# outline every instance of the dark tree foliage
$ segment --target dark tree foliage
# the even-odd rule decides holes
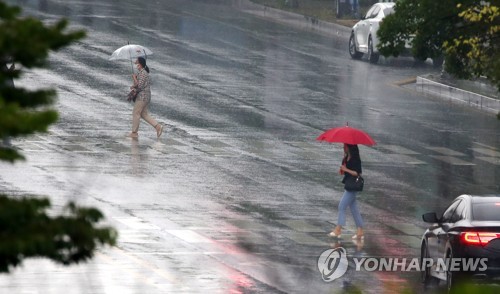
[[[104,218],[100,211],[94,208],[77,207],[74,203],[68,203],[63,214],[56,216],[48,213],[51,207],[48,199],[30,197],[16,198],[3,195],[0,190],[0,272],[6,272],[18,265],[26,258],[35,257],[46,257],[63,264],[70,264],[90,259],[98,245],[114,245],[116,241],[116,231],[108,227],[95,227]],[[21,75],[22,71],[11,67],[12,63],[19,64],[24,68],[46,67],[49,52],[66,46],[84,37],[84,31],[65,32],[68,24],[66,20],[61,20],[50,26],[46,26],[39,20],[30,17],[24,18],[20,16],[20,8],[7,5],[0,0],[0,139],[11,138],[47,131],[48,126],[57,120],[57,112],[50,108],[55,97],[55,90],[42,90],[32,91],[14,86],[13,81]],[[0,144],[0,160],[12,162],[23,158],[19,151],[8,145]]]
[[[446,54],[446,70],[451,73],[460,78],[467,79],[472,79],[480,76],[484,76],[494,84],[500,92],[500,1],[476,3],[474,6],[468,7],[458,6],[463,11],[458,15],[462,18],[462,22],[456,26],[460,33],[457,37],[444,43],[444,47]]]
[[[62,20],[50,27],[45,26],[41,21],[33,18],[20,18],[20,8],[9,6],[0,1],[0,126],[0,138],[13,137],[31,134],[37,132],[46,132],[49,125],[57,121],[57,113],[53,110],[42,108],[51,105],[56,93],[52,90],[28,91],[24,89],[16,88],[8,81],[19,77],[21,71],[9,68],[6,63],[17,63],[27,68],[40,67],[46,66],[47,58],[50,50],[56,50],[84,36],[84,32],[80,31],[69,33],[64,33],[68,21]],[[3,145],[0,149],[0,159],[12,162],[23,158],[18,151]]]
[[[459,2],[466,6],[470,4],[476,0],[400,0],[396,2],[395,13],[388,16],[382,22],[378,31],[379,42],[379,49],[382,55],[386,56],[399,56],[405,51],[405,42],[409,41],[411,44],[413,57],[422,60],[429,58],[439,58],[443,56],[443,43],[453,37],[460,33],[456,25],[463,20],[458,16],[460,10],[456,7]]]
[[[47,214],[50,204],[48,199],[27,198],[13,199],[4,195],[0,195],[0,252],[0,272],[8,272],[11,267],[19,265],[23,259],[33,257],[46,257],[56,262],[67,265],[89,259],[99,244],[114,244],[115,234],[111,228],[95,228],[96,224],[103,219],[102,213],[94,208],[81,208],[72,203],[67,204],[64,215],[52,217]]]
[[[407,50],[405,45],[406,41],[410,43],[413,56],[421,61],[430,58],[437,60],[445,59],[445,68],[447,72],[458,78],[471,79],[484,76],[500,90],[500,8],[500,1],[460,0],[400,0],[396,2],[395,12],[384,19],[377,33],[380,41],[378,47],[381,54],[385,56],[398,56]]]

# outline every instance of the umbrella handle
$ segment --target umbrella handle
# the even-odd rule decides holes
[[[133,63],[131,59],[131,55],[130,57],[131,66],[132,76],[134,74],[134,70]]]

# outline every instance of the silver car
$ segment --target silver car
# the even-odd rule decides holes
[[[394,12],[394,2],[386,2],[382,3],[377,3],[372,6],[361,20],[353,26],[351,35],[349,41],[349,52],[352,58],[359,59],[365,54],[367,54],[368,60],[372,63],[377,63],[380,57],[377,47],[378,42],[377,35],[377,31],[382,20],[386,16]]]

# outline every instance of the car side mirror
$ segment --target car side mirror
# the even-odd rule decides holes
[[[422,215],[423,221],[427,223],[438,223],[439,221],[435,212],[430,212],[432,213],[427,213]]]

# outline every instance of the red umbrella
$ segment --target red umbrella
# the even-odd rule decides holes
[[[347,126],[339,127],[330,129],[320,135],[316,140],[321,141],[325,141],[335,143],[343,143],[355,145],[356,144],[370,145],[375,145],[376,143],[368,134],[361,130]]]

